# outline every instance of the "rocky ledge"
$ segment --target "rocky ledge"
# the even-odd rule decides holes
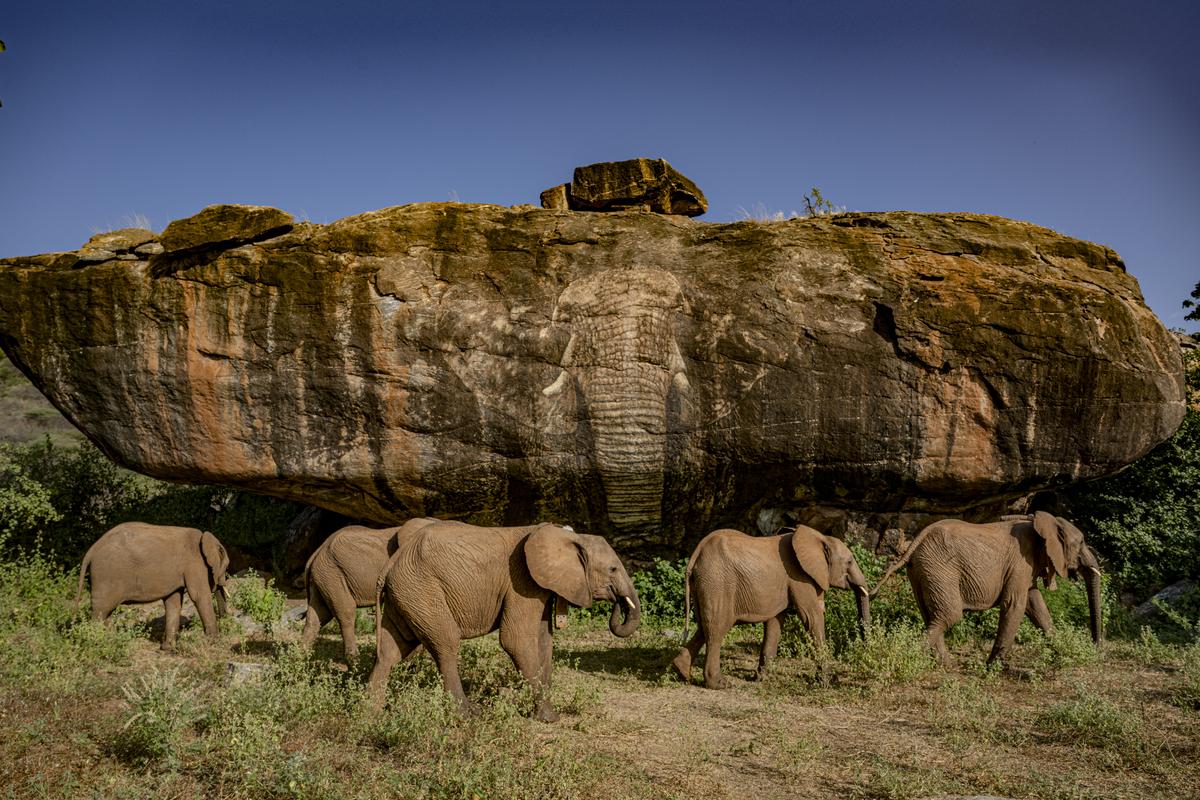
[[[459,204],[419,204],[371,212],[325,225],[297,224],[278,210],[225,205],[173,224],[160,236],[134,230],[101,235],[77,252],[0,260],[0,346],[59,408],[110,456],[135,470],[166,479],[219,483],[304,501],[384,524],[422,513],[496,524],[551,519],[610,536],[630,554],[679,553],[718,524],[750,526],[764,508],[818,506],[947,514],[1121,469],[1171,434],[1185,414],[1180,352],[1113,251],[1023,222],[971,214],[858,213],[767,223],[708,224],[641,211],[601,213]]]

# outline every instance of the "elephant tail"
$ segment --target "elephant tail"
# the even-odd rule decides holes
[[[885,572],[875,587],[870,593],[870,597],[875,597],[895,572],[907,564],[918,548],[927,534],[937,526],[937,523],[933,523],[920,531],[903,555],[890,566]]]
[[[93,554],[92,548],[89,548],[82,561],[77,585],[77,589],[72,614],[77,613],[81,601],[85,578],[89,570]]]
[[[685,645],[689,641],[690,603],[691,576],[697,558],[703,547],[708,537],[706,537],[696,547],[689,559],[685,574],[685,615],[682,641]]]

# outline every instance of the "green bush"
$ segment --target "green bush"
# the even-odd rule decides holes
[[[65,572],[42,555],[37,553],[0,559],[0,659],[0,678],[21,686],[35,686],[44,689],[75,683],[103,681],[97,668],[127,662],[131,644],[144,633],[140,625],[125,625],[117,614],[112,627],[90,620],[78,620],[74,605],[75,573]]]
[[[1200,645],[1194,645],[1184,650],[1182,664],[1170,692],[1171,701],[1176,705],[1186,709],[1200,711]]]
[[[20,451],[8,444],[0,444],[0,553],[12,546],[29,548],[39,532],[63,517],[55,507],[49,490],[30,476],[28,470],[19,459]]]
[[[679,624],[684,614],[687,558],[668,560],[657,557],[648,568],[633,573],[632,579],[639,596],[643,621],[648,621],[661,624]]]
[[[27,492],[27,497],[53,509],[53,513],[43,513],[37,518],[27,518],[19,530],[13,531],[8,543],[9,550],[27,551],[38,549],[60,565],[77,565],[90,545],[112,526],[122,510],[143,502],[151,495],[155,482],[118,467],[110,461],[93,445],[85,442],[78,447],[57,447],[48,437],[39,443],[7,448],[8,461],[21,476],[14,485]]]
[[[212,531],[222,542],[272,559],[289,523],[303,507],[298,503],[240,492],[222,487],[177,485],[152,479],[118,467],[88,442],[75,447],[57,446],[48,438],[29,445],[0,444],[0,553],[41,552],[62,566],[77,566],[90,545],[117,523],[136,520],[154,524],[187,526]]]
[[[839,658],[846,667],[850,676],[869,685],[882,686],[907,683],[936,665],[926,645],[924,632],[921,626],[905,623],[896,623],[887,628],[873,622],[867,629],[865,637],[851,640]]]
[[[160,672],[152,668],[151,672],[140,677],[138,682],[122,686],[122,693],[131,712],[113,744],[112,751],[120,759],[135,766],[144,767],[165,761],[169,766],[177,766],[185,733],[200,716],[196,688],[180,677],[177,669]]]
[[[1074,698],[1054,705],[1039,714],[1034,723],[1049,739],[1072,744],[1079,743],[1102,749],[1112,749],[1124,752],[1136,748],[1141,725],[1141,721],[1136,715],[1101,697],[1087,686],[1078,689]]]
[[[1061,625],[1056,627],[1055,634],[1047,636],[1038,631],[1034,631],[1025,645],[1030,651],[1034,668],[1041,671],[1056,670],[1089,665],[1098,662],[1099,653],[1086,630],[1070,625]]]
[[[268,634],[273,632],[286,608],[287,596],[273,587],[273,578],[246,577],[236,578],[236,586],[229,601],[234,608],[261,625]]]

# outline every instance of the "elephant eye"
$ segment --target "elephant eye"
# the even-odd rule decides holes
[[[617,571],[617,567],[614,565],[609,567],[611,568],[609,569],[610,573],[614,573]]]

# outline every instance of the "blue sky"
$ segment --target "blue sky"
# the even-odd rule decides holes
[[[1179,305],[1200,278],[1196,239],[1200,215],[1200,7],[1186,2],[869,2],[848,3],[408,2],[34,2],[7,0],[0,12],[0,166],[0,257],[76,248],[91,235],[143,215],[155,229],[217,201],[271,205],[318,223],[389,205],[423,201],[536,203],[539,191],[568,179],[575,165],[640,156],[665,157],[707,192],[712,222],[738,219],[742,209],[791,212],[812,185],[849,210],[972,211],[1025,219],[1117,249],[1164,323],[1193,330]]]

